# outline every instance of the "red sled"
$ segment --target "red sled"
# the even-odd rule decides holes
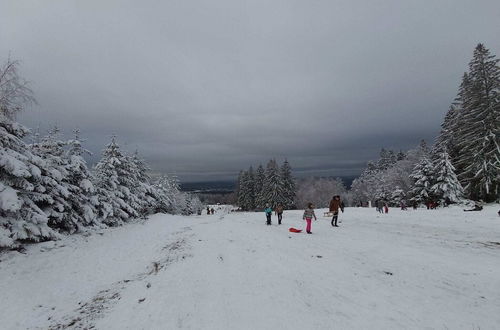
[[[292,227],[290,229],[289,227],[289,232],[297,233],[301,233],[303,231]]]

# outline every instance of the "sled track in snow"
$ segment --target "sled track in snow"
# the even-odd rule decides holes
[[[79,307],[70,315],[65,316],[60,321],[56,321],[46,329],[50,330],[75,329],[95,329],[95,321],[103,317],[106,313],[109,310],[122,299],[122,293],[131,283],[143,281],[145,290],[150,289],[150,283],[147,282],[148,277],[156,275],[171,264],[184,260],[193,256],[187,252],[190,248],[188,242],[195,234],[185,235],[185,233],[192,229],[186,226],[183,230],[173,234],[184,234],[184,236],[177,239],[161,248],[161,257],[150,263],[147,267],[147,271],[138,274],[128,279],[121,280],[110,285],[110,287],[100,291],[87,302],[78,302]],[[138,304],[145,300],[139,300]]]

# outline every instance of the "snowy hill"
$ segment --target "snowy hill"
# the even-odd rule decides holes
[[[389,214],[378,214],[372,209],[347,208],[339,228],[333,228],[321,210],[317,210],[318,220],[313,223],[313,235],[288,233],[288,227],[304,228],[301,211],[285,211],[283,225],[266,226],[262,213],[230,213],[228,208],[222,208],[214,215],[184,217],[158,214],[145,221],[103,231],[90,236],[74,235],[55,242],[48,242],[30,246],[25,253],[11,252],[0,255],[0,316],[2,329],[50,329],[73,328],[120,329],[319,329],[495,329],[500,323],[500,222],[497,206],[490,206],[479,212],[464,212],[459,208],[407,211],[391,209]]]

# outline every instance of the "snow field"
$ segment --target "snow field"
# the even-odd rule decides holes
[[[313,222],[312,235],[288,233],[288,227],[305,228],[305,222],[301,220],[302,211],[286,211],[280,227],[273,215],[273,226],[266,226],[264,213],[227,213],[227,209],[218,210],[215,215],[185,217],[166,215],[155,215],[145,222],[107,230],[89,237],[75,235],[62,240],[30,246],[25,256],[14,252],[0,256],[0,290],[2,294],[0,318],[6,329],[44,329],[65,326],[72,328],[93,327],[100,329],[342,329],[350,328],[391,329],[495,329],[500,322],[500,243],[500,219],[496,214],[498,206],[491,206],[480,212],[464,212],[456,206],[447,209],[406,211],[391,209],[389,214],[377,214],[374,209],[346,208],[338,228],[331,227],[329,219],[322,217],[323,210],[315,210],[319,221]]]

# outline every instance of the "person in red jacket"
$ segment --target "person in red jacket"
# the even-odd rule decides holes
[[[337,223],[338,219],[339,209],[342,203],[339,195],[335,195],[330,202],[329,209],[333,214],[333,219],[332,217],[331,225],[335,227],[338,227]]]

